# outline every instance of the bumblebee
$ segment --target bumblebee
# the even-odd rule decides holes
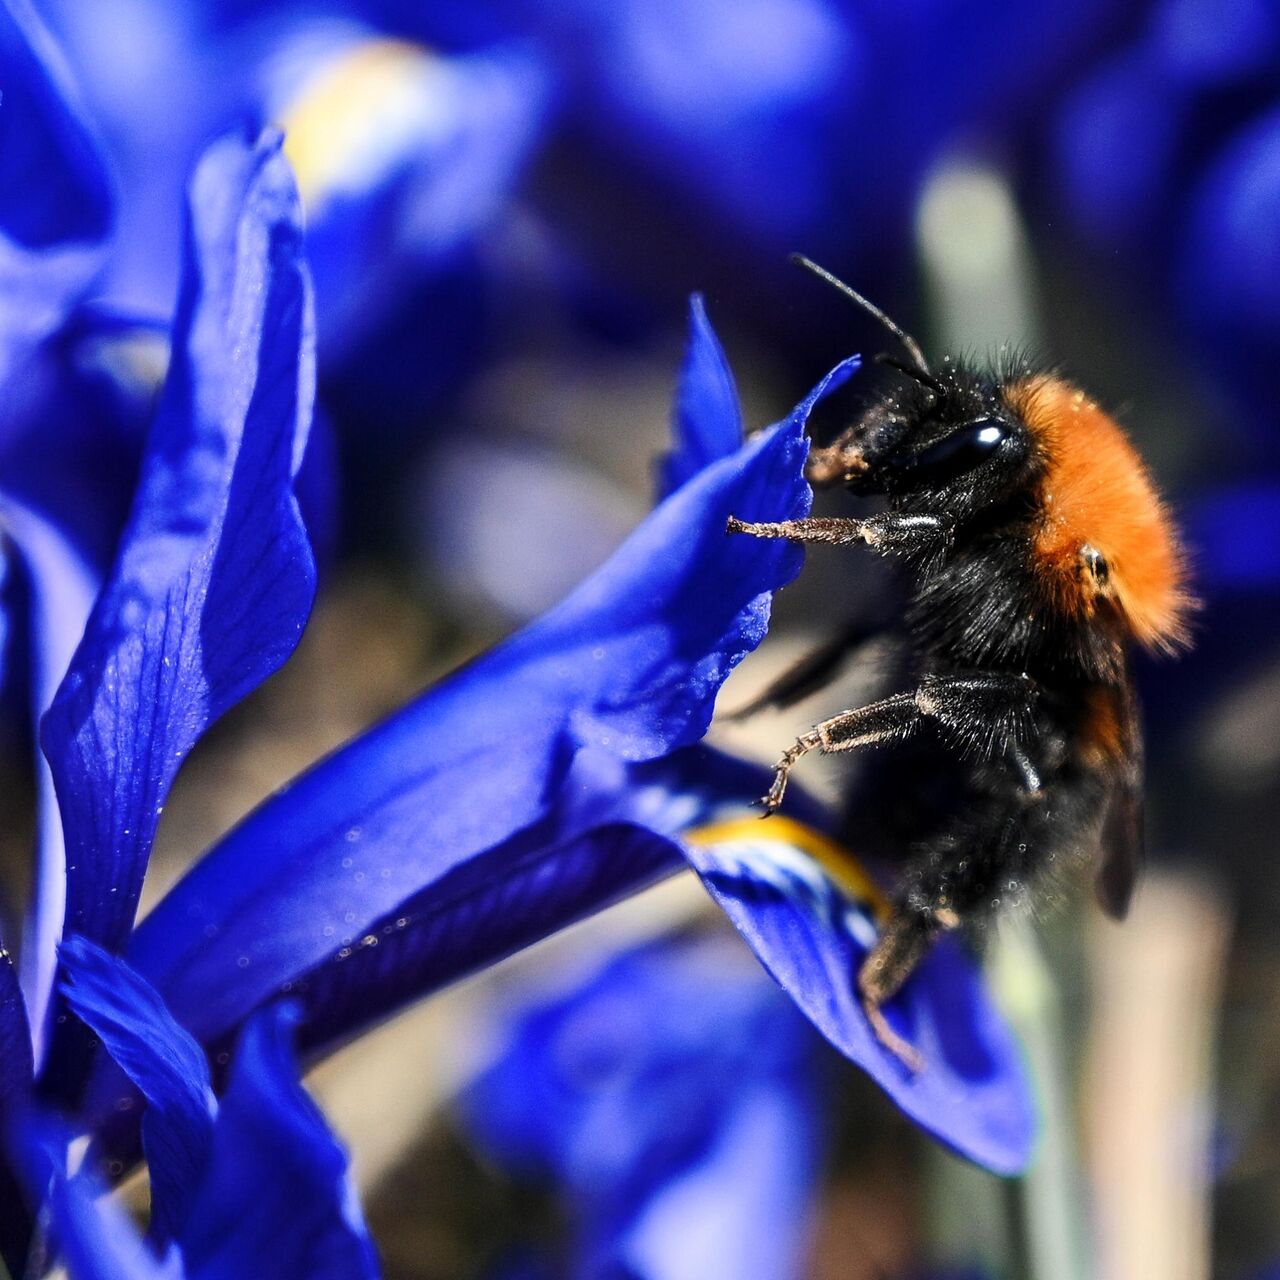
[[[1186,645],[1192,601],[1178,535],[1146,468],[1122,429],[1086,392],[1020,356],[988,369],[950,358],[931,368],[918,343],[872,303],[807,258],[796,259],[889,329],[908,358],[878,357],[896,376],[897,385],[874,401],[830,446],[812,449],[805,470],[811,485],[883,497],[884,509],[865,518],[811,518],[772,523],[727,522],[730,533],[832,545],[864,545],[905,563],[909,603],[903,620],[913,678],[908,689],[822,721],[781,754],[764,805],[766,816],[780,808],[791,771],[811,751],[832,753],[932,736],[954,763],[960,799],[939,817],[923,805],[906,872],[885,926],[857,975],[861,1001],[880,1040],[913,1068],[920,1060],[882,1013],[940,933],[984,918],[1062,855],[1094,854],[1097,901],[1115,919],[1125,916],[1143,858],[1143,746],[1129,654],[1134,646],[1171,653]],[[787,701],[787,676],[764,700]],[[790,682],[812,684],[813,665]]]

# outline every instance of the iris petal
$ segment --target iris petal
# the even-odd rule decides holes
[[[262,1012],[248,1023],[235,1061],[230,1085],[220,1104],[208,1172],[197,1193],[180,1243],[186,1273],[193,1280],[239,1280],[247,1276],[271,1276],[286,1280],[357,1280],[378,1275],[375,1254],[348,1179],[347,1157],[299,1081],[289,1039],[298,1014],[291,1005],[279,1005]]]
[[[734,452],[741,443],[742,423],[736,386],[724,351],[709,322],[702,296],[694,294],[690,301],[689,335],[678,383],[674,415],[675,448],[662,460],[660,471],[662,497],[672,492],[711,463]]]
[[[0,519],[23,560],[31,599],[32,705],[37,718],[49,704],[67,668],[90,611],[98,584],[97,577],[57,526],[37,512],[0,495]],[[22,952],[22,975],[38,1060],[42,1053],[45,1019],[56,966],[56,949],[65,910],[65,853],[62,826],[54,792],[53,776],[43,755],[37,761],[39,829],[35,881]]]
[[[877,905],[867,884],[856,881],[842,890],[812,854],[754,824],[753,829],[729,833],[708,843],[686,842],[686,857],[762,963],[830,1042],[867,1072],[907,1115],[958,1152],[1001,1174],[1022,1172],[1030,1159],[1036,1131],[1035,1112],[1015,1040],[987,999],[974,967],[946,938],[933,948],[901,993],[885,1006],[890,1023],[922,1054],[925,1066],[916,1074],[880,1043],[863,1012],[856,984],[859,967],[875,941]]]
[[[378,1273],[374,1251],[348,1177],[347,1157],[299,1082],[289,1039],[297,1016],[292,1006],[280,1005],[259,1013],[245,1029],[227,1093],[218,1107],[211,1134],[204,1136],[204,1169],[188,1188],[192,1206],[176,1242],[160,1263],[145,1247],[133,1227],[87,1171],[66,1177],[66,1135],[48,1118],[27,1113],[16,1127],[14,1143],[32,1191],[46,1202],[54,1238],[73,1280],[239,1280],[246,1276],[269,1276],[276,1280],[374,1280]],[[114,1048],[122,1048],[155,1086],[155,1061],[142,1065],[145,1048],[128,1040],[144,1029],[167,1036],[174,1030],[153,992],[141,993],[136,979],[104,953],[76,943],[72,964],[97,1013],[102,1014]],[[124,976],[120,999],[113,1001],[103,985]],[[128,1028],[130,1006],[140,1015],[138,1025]],[[189,1041],[178,1058],[198,1051]]]
[[[806,448],[799,414],[703,472],[655,511],[609,561],[554,611],[330,758],[250,816],[181,882],[139,928],[132,954],[135,965],[163,992],[179,1019],[203,1042],[226,1033],[257,1005],[390,918],[411,898],[419,912],[455,904],[462,913],[483,897],[520,863],[488,855],[572,801],[571,765],[586,746],[615,761],[637,763],[662,756],[702,737],[721,681],[765,633],[771,592],[795,575],[800,553],[785,544],[725,535],[727,515],[779,519],[804,513],[810,498],[800,472]],[[609,901],[619,888],[604,874],[597,882]]]
[[[152,839],[170,785],[183,759],[208,724],[278,667],[294,648],[312,603],[315,568],[292,488],[310,423],[313,387],[312,324],[296,192],[276,136],[267,136],[255,148],[230,140],[214,145],[201,164],[192,185],[190,234],[172,363],[146,453],[140,487],[118,557],[69,672],[44,722],[42,740],[56,783],[67,843],[67,929],[115,949],[130,928]]]
[[[46,1216],[70,1280],[185,1280],[175,1254],[160,1263],[147,1248],[124,1210],[109,1197],[96,1179],[86,1172],[66,1176],[68,1136],[58,1125],[36,1117],[28,1117],[20,1127],[15,1139],[32,1192],[44,1200]]]
[[[95,1033],[147,1101],[141,1129],[152,1186],[152,1230],[161,1242],[172,1239],[186,1219],[190,1200],[209,1155],[216,1109],[203,1050],[174,1020],[156,992],[127,965],[82,938],[71,938],[62,945],[60,954],[69,982],[66,997],[71,1008]]]
[[[0,72],[4,94],[0,109],[0,239],[0,382],[4,381],[42,338],[52,331],[102,263],[113,217],[112,200],[104,166],[88,127],[73,104],[74,96],[52,41],[26,0],[5,0],[0,6]]]

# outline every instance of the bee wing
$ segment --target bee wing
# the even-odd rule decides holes
[[[1131,688],[1126,691],[1120,710],[1120,736],[1123,755],[1106,803],[1100,835],[1099,857],[1094,882],[1095,896],[1102,909],[1115,920],[1123,919],[1127,913],[1137,880],[1145,861],[1145,821],[1143,787],[1143,749],[1137,700]]]
[[[731,722],[744,720],[766,709],[786,709],[832,683],[850,654],[875,639],[885,631],[887,624],[882,616],[875,614],[870,617],[849,622],[836,635],[783,672],[747,703],[722,717]]]

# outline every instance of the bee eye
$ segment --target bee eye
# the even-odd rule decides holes
[[[989,457],[1008,435],[1008,429],[998,421],[987,418],[968,423],[925,449],[913,459],[910,469],[913,479],[932,481],[945,481],[968,471]]]

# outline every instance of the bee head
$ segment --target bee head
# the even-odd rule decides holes
[[[1009,390],[1025,383],[1031,372],[1016,360],[1006,369],[984,373],[948,359],[936,372],[931,369],[918,342],[878,307],[828,271],[799,254],[792,261],[814,274],[884,326],[902,344],[907,360],[880,354],[876,361],[905,377],[905,384],[873,403],[832,445],[811,451],[805,475],[816,488],[842,485],[856,493],[885,494],[907,506],[913,497],[950,503],[957,516],[1011,496],[1026,479],[1035,454],[1032,438]]]
[[[960,515],[1011,496],[1025,480],[1033,453],[1031,433],[1003,390],[1012,382],[1006,375],[976,371],[964,364],[947,361],[935,372],[921,378],[919,370],[883,360],[913,380],[874,401],[831,446],[813,450],[805,473],[815,487],[845,486],[854,493],[886,495],[909,507],[916,497],[933,505],[944,503]]]

